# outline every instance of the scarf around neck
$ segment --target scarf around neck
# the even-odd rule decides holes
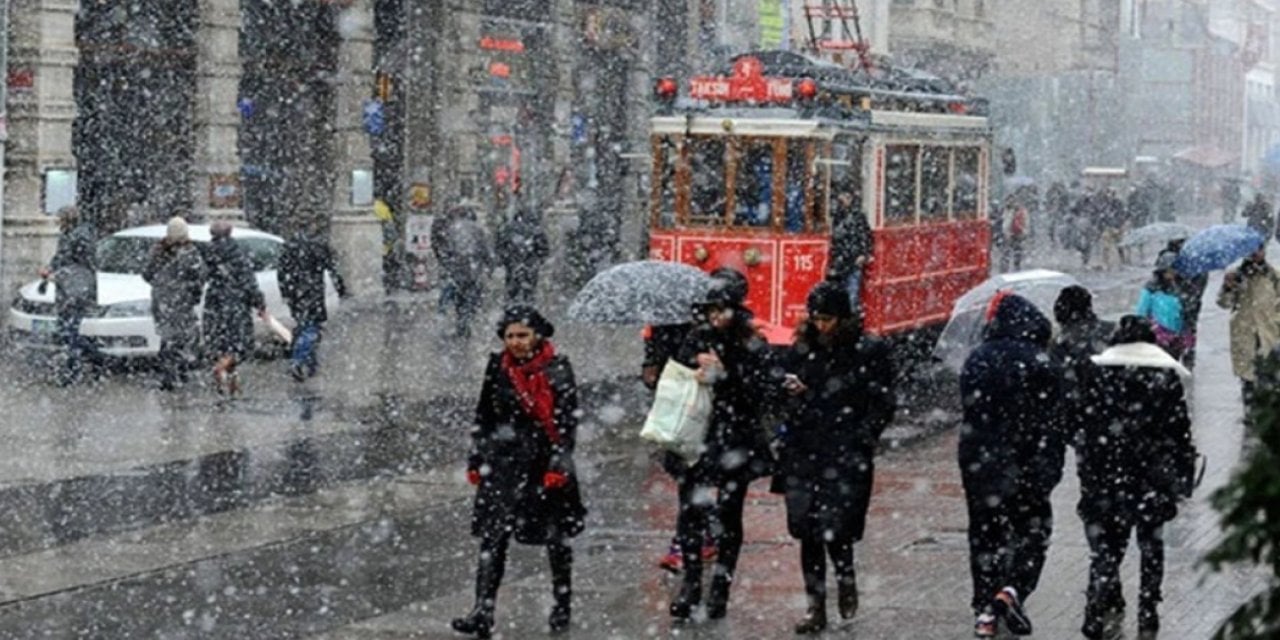
[[[555,356],[555,349],[550,341],[544,340],[539,349],[529,360],[522,362],[516,360],[509,350],[504,350],[502,356],[502,367],[513,386],[525,412],[540,425],[553,445],[560,444],[560,435],[554,417],[554,393],[546,370],[547,366]]]

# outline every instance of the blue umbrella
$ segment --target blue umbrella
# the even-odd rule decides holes
[[[1260,232],[1240,224],[1212,226],[1201,231],[1186,241],[1174,263],[1175,270],[1184,275],[1194,276],[1215,270],[1224,269],[1236,261],[1249,255],[1263,246],[1266,239]]]

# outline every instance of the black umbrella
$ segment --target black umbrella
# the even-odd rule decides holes
[[[569,318],[575,321],[604,324],[649,324],[658,325],[679,324],[691,321],[691,305],[704,299],[713,282],[710,276],[697,268],[680,263],[657,261],[642,261],[617,265],[595,275],[576,296],[569,309]]]

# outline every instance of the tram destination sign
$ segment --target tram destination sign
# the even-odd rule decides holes
[[[793,100],[793,81],[789,78],[767,77],[763,75],[763,66],[757,58],[747,56],[735,61],[732,74],[728,76],[696,76],[690,79],[690,97],[694,99],[722,102],[784,103]]]

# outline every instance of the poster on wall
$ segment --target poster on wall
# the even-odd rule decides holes
[[[431,255],[431,241],[430,230],[434,216],[428,215],[410,215],[406,220],[405,237],[406,241],[405,250],[412,255],[425,258]]]

